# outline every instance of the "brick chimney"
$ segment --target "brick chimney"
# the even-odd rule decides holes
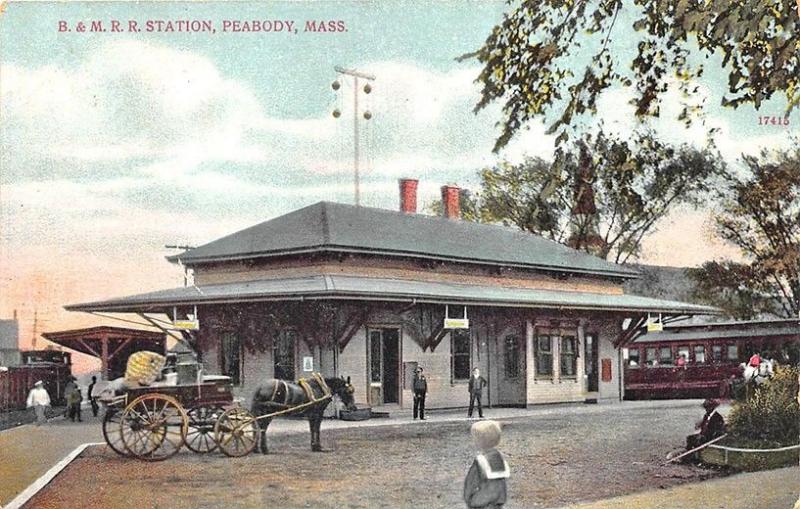
[[[458,186],[450,185],[441,186],[441,191],[443,211],[444,216],[450,219],[460,219],[461,214],[459,196],[460,189]]]
[[[417,213],[417,195],[418,179],[403,178],[399,179],[400,197],[400,211],[407,213]]]

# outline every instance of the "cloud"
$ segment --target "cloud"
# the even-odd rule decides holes
[[[102,45],[74,68],[46,65],[36,68],[4,63],[0,83],[0,115],[3,119],[0,158],[2,173],[5,242],[11,251],[28,245],[57,251],[102,252],[114,260],[128,255],[140,258],[165,243],[201,243],[321,199],[349,202],[353,194],[352,87],[344,78],[337,99],[323,100],[294,118],[277,117],[248,85],[222,73],[213,61],[199,54],[147,42],[119,40]],[[423,205],[438,197],[438,186],[444,183],[476,184],[476,170],[504,158],[518,163],[526,156],[551,157],[554,137],[544,134],[545,126],[538,123],[522,129],[500,155],[491,152],[498,130],[499,106],[494,104],[475,115],[472,111],[479,98],[476,66],[457,66],[445,72],[395,60],[360,63],[358,67],[376,75],[371,94],[360,93],[360,112],[370,110],[373,119],[360,121],[362,200],[367,205],[395,208],[398,176],[420,178],[420,201]],[[629,91],[611,90],[600,99],[600,116],[621,133],[629,132],[633,115]],[[718,144],[726,157],[770,143],[766,137],[738,138],[722,117],[709,119],[719,129]],[[697,142],[705,135],[671,120],[673,112],[667,112],[655,125],[659,132],[678,141]],[[334,107],[343,112],[339,119],[330,115]]]
[[[27,173],[30,162],[44,161],[49,165],[47,176],[73,176],[84,171],[87,164],[101,162],[134,166],[136,161],[170,158],[188,154],[202,160],[252,160],[262,156],[256,147],[241,143],[244,133],[261,113],[261,107],[252,94],[234,81],[223,78],[211,62],[194,54],[137,41],[120,41],[106,44],[74,70],[48,66],[30,69],[11,64],[3,64],[0,91],[2,99],[4,166],[4,179],[44,178],[41,172]]]
[[[275,118],[245,85],[222,75],[211,61],[197,54],[139,41],[118,41],[105,44],[73,70],[51,66],[29,69],[11,64],[3,65],[2,97],[4,182],[66,178],[75,181],[138,175],[145,178],[185,175],[225,166],[225,172],[252,179],[257,184],[275,183],[283,173],[348,177],[352,170],[352,90],[345,79],[338,96],[342,115],[337,121],[326,104],[309,118]],[[373,175],[451,173],[453,178],[465,177],[497,158],[490,153],[495,134],[493,107],[474,116],[471,111],[479,96],[474,80],[477,67],[460,68],[447,72],[431,71],[412,64],[382,61],[363,64],[378,77],[370,95],[362,93],[359,115],[368,109],[373,113],[372,121],[360,120],[362,167]],[[515,141],[516,153],[521,152],[527,144]],[[546,139],[539,130],[535,136]]]

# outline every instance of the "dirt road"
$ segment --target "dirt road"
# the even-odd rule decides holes
[[[310,453],[307,435],[279,435],[271,437],[272,454],[231,459],[216,455],[202,456],[184,453],[162,463],[144,463],[118,457],[103,448],[89,449],[52,482],[45,491],[33,498],[25,507],[67,509],[93,507],[118,508],[260,508],[267,507],[394,508],[411,507],[444,508],[461,507],[461,482],[474,454],[469,439],[470,420],[454,422],[419,422],[394,426],[323,430],[323,444],[334,452]],[[720,474],[682,465],[660,467],[666,453],[680,445],[703,410],[696,408],[648,408],[612,405],[588,413],[560,412],[504,420],[504,438],[500,448],[506,455],[513,471],[509,484],[509,508],[535,508],[556,507],[699,480]]]

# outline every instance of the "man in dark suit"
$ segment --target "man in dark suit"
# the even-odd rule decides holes
[[[423,367],[417,367],[415,371],[413,382],[413,390],[414,394],[413,399],[413,418],[417,419],[418,415],[421,420],[425,420],[425,400],[428,387],[426,378],[423,374]]]
[[[468,417],[472,417],[473,413],[474,403],[477,402],[479,417],[483,418],[481,400],[483,387],[488,386],[486,379],[481,376],[479,369],[477,367],[473,369],[473,373],[469,380],[468,391],[469,389],[470,399],[468,413]]]
[[[92,376],[91,381],[88,387],[87,392],[87,397],[89,398],[93,415],[95,417],[97,417],[99,407],[97,402],[97,398],[93,394],[94,390],[97,380],[96,376]]]
[[[703,402],[703,406],[706,412],[701,421],[696,424],[697,433],[687,436],[686,441],[687,450],[693,449],[724,434],[726,432],[724,418],[715,410],[719,405],[719,400],[707,399]],[[699,461],[699,452],[687,457],[687,460]]]

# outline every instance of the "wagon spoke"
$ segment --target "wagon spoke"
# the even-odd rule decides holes
[[[236,457],[243,456],[251,452],[255,447],[255,441],[249,438],[253,433],[253,428],[257,425],[255,419],[250,413],[243,409],[239,408],[235,408],[224,412],[215,425],[215,438],[218,445],[226,455]]]
[[[161,407],[157,414],[156,419],[161,419],[164,417],[164,413],[166,409],[167,409],[169,405],[165,403]],[[157,402],[154,402],[154,411],[155,413],[156,409]]]
[[[102,424],[102,432],[107,445],[116,453],[120,455],[125,456],[129,454],[125,447],[123,439],[121,413],[112,407],[107,407]]]
[[[133,418],[134,417],[140,422],[149,422],[149,419],[138,412],[135,408],[131,408],[129,411],[130,414],[133,414]]]
[[[128,406],[125,411],[121,432],[123,441],[130,452],[140,459],[151,461],[157,461],[165,459],[175,454],[182,446],[186,438],[188,418],[177,400],[171,397],[156,393],[141,396]]]
[[[142,401],[136,406],[140,406],[143,410],[143,417],[148,423],[151,419],[151,413],[148,408],[146,402],[147,401]]]

